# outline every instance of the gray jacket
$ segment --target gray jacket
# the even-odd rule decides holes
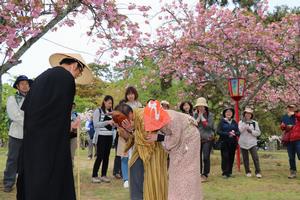
[[[214,127],[214,114],[210,112],[209,113],[207,118],[207,116],[203,116],[207,122],[207,125],[205,126],[204,127],[203,122],[204,120],[199,119],[201,120],[198,123],[198,127],[201,137],[201,142],[204,142],[213,140],[214,132],[215,132]],[[194,117],[197,121],[198,115],[198,113],[197,112],[194,116]]]

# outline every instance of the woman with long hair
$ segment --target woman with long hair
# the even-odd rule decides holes
[[[193,106],[191,102],[189,101],[185,101],[181,103],[179,109],[180,107],[180,111],[183,113],[188,114],[192,116],[193,116]]]
[[[113,127],[114,123],[112,119],[111,114],[113,106],[114,100],[113,102],[113,97],[109,95],[106,95],[102,103],[101,107],[96,109],[94,112],[93,119],[94,129],[95,127],[94,143],[97,144],[97,156],[94,164],[92,178],[92,182],[95,183],[106,182],[110,182],[110,180],[107,176],[107,172],[109,161],[110,150],[112,145],[113,135]],[[102,163],[101,177],[98,177],[98,173],[101,163]]]

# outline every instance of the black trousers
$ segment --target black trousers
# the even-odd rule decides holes
[[[235,153],[237,145],[237,140],[236,142],[235,138],[233,138],[231,139],[222,141],[221,146],[221,161],[222,175],[229,176],[232,174],[232,170],[234,161]]]
[[[117,135],[114,142],[115,152],[116,156],[115,154],[114,164],[113,171],[113,175],[118,175],[116,174],[122,175],[121,170],[121,157],[119,156],[117,156],[117,152],[118,140],[118,133]]]
[[[255,174],[261,173],[259,162],[259,158],[257,152],[257,146],[255,146],[249,149],[250,150],[244,149],[241,148],[245,170],[246,173],[251,173],[250,167],[249,164],[249,155],[248,151],[249,151],[253,160],[253,161],[255,168]]]
[[[97,156],[94,164],[92,177],[98,177],[98,172],[102,161],[102,167],[101,176],[106,176],[109,162],[109,157],[112,144],[113,136],[106,136],[100,135],[98,136],[97,147]]]
[[[143,162],[139,157],[136,161],[130,168],[130,175],[129,180],[130,188],[129,186],[130,194],[130,199],[133,200],[143,200],[143,192],[144,174],[144,169]]]
[[[213,142],[211,141],[207,141],[202,143],[201,142],[200,157],[200,170],[201,174],[207,177],[210,172],[210,156],[213,144]]]

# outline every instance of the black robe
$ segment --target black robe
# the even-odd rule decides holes
[[[61,67],[55,67],[45,71],[36,78],[23,104],[22,108],[25,114],[24,121],[24,131],[23,148],[20,155],[20,162],[18,179],[17,184],[17,200],[76,200],[70,148],[70,121],[72,105],[75,93],[75,84],[74,77],[68,71]]]

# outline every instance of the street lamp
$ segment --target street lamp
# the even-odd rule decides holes
[[[245,84],[246,82],[244,78],[230,78],[228,81],[228,86],[231,98],[235,101],[235,118],[237,123],[239,123],[239,100],[244,96],[245,88]],[[239,172],[240,170],[240,148],[238,144],[236,149],[237,153],[237,166]]]

